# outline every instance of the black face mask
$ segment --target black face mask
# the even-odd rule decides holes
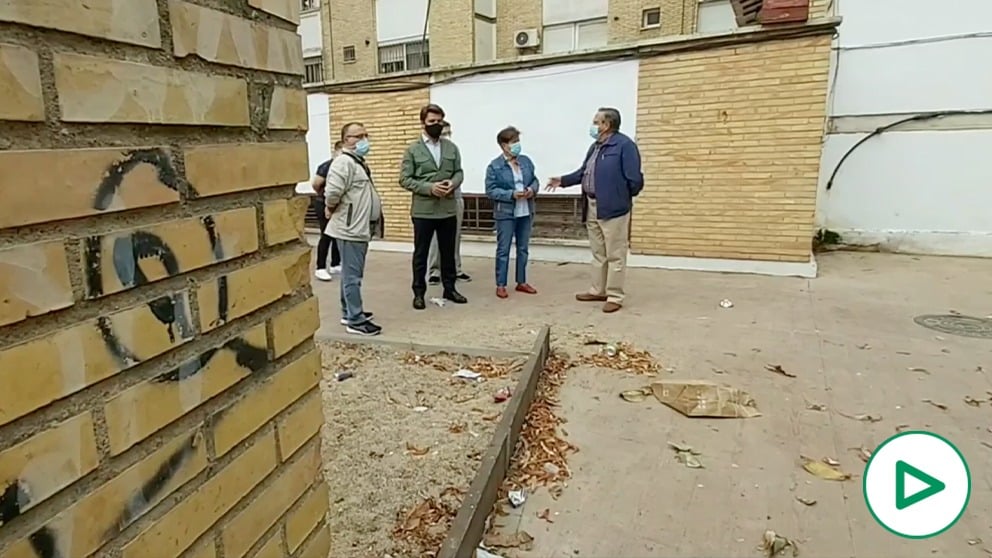
[[[436,124],[425,125],[425,131],[428,136],[435,140],[439,139],[443,130],[443,125],[440,123],[434,123]]]

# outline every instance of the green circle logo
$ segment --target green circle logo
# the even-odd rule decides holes
[[[923,431],[908,431],[893,436],[882,443],[875,451],[867,463],[863,477],[863,493],[867,507],[875,520],[885,529],[898,536],[913,539],[923,539],[935,536],[949,529],[963,514],[970,500],[971,486],[970,471],[963,455],[950,441],[934,433]]]

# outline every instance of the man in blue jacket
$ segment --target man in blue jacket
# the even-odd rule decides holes
[[[634,140],[620,132],[621,118],[619,111],[613,108],[600,108],[595,115],[589,132],[594,141],[590,147],[580,168],[573,173],[550,179],[546,189],[552,191],[558,188],[581,184],[583,200],[583,220],[586,224],[592,256],[591,287],[588,292],[576,294],[576,300],[583,302],[603,302],[602,312],[613,313],[622,307],[624,296],[623,283],[629,244],[629,229],[633,198],[639,194],[644,184],[639,151]]]

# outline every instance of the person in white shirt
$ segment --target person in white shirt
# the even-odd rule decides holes
[[[458,206],[456,218],[457,226],[455,244],[456,279],[465,282],[471,281],[471,277],[463,271],[460,249],[460,245],[464,214],[464,201],[461,188],[454,190],[454,196]],[[430,246],[428,258],[429,276],[429,284],[434,285],[440,284],[440,258],[436,236],[432,241]],[[451,140],[451,124],[446,120],[442,122],[442,127],[441,138]]]

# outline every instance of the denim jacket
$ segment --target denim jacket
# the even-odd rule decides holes
[[[513,196],[515,189],[515,181],[512,169],[504,156],[500,155],[489,163],[486,171],[485,186],[486,195],[494,202],[493,214],[495,220],[514,219],[516,200]],[[526,191],[531,189],[536,195],[539,189],[539,183],[535,173],[534,163],[524,154],[517,157]],[[531,216],[535,215],[535,198],[527,199],[529,211]]]

